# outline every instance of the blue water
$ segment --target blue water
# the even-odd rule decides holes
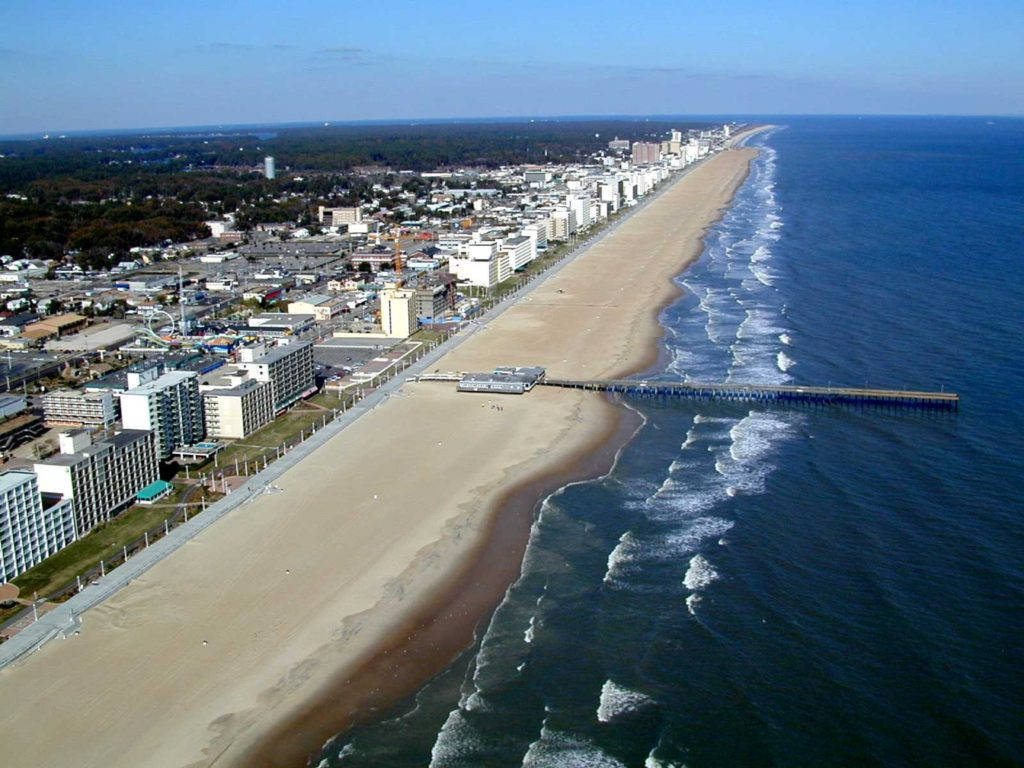
[[[1024,560],[1021,330],[1024,310],[1024,121],[1004,119],[835,119],[798,119],[751,142],[762,150],[730,210],[710,234],[701,261],[679,278],[687,294],[662,314],[667,330],[664,376],[741,381],[956,389],[963,398],[959,415],[824,409],[784,410],[708,404],[634,402],[647,421],[607,478],[566,488],[545,502],[531,538],[523,573],[469,652],[388,718],[340,737],[324,754],[325,764],[349,766],[1024,766]]]

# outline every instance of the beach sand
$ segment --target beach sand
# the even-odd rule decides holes
[[[76,765],[81,766],[302,765],[328,736],[420,685],[470,643],[474,626],[494,606],[517,573],[537,500],[572,478],[600,475],[633,427],[623,409],[598,394],[540,388],[522,397],[457,394],[449,383],[412,383],[277,480],[280,491],[266,494],[236,509],[105,603],[84,614],[80,636],[54,642],[0,673],[0,730],[4,766]],[[598,377],[636,372],[654,363],[661,333],[656,312],[679,293],[670,279],[701,252],[701,238],[745,176],[753,150],[734,148],[700,165],[623,225],[439,362],[440,370],[485,370],[500,364],[539,364],[555,376]]]

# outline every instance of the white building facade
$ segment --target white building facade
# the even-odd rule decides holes
[[[35,473],[28,470],[10,470],[0,474],[0,581],[9,582],[25,571],[64,548],[78,538],[71,499],[57,498],[43,500]]]
[[[158,451],[162,459],[169,459],[177,448],[192,445],[202,440],[205,434],[203,403],[198,386],[198,373],[191,371],[169,371],[155,379],[119,394],[123,426],[129,430],[149,430],[154,432]]]

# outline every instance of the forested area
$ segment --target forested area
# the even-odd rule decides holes
[[[455,167],[495,167],[508,164],[575,161],[603,148],[612,137],[639,139],[659,137],[670,128],[694,127],[680,123],[602,120],[483,123],[433,123],[414,125],[353,125],[272,128],[228,133],[169,132],[158,135],[124,135],[0,141],[0,254],[55,258],[74,250],[81,263],[97,267],[133,247],[190,239],[207,234],[203,221],[236,211],[242,227],[268,221],[309,221],[311,208],[318,201],[351,206],[370,200],[371,180],[354,172],[377,169],[383,179],[387,170],[425,171]],[[275,156],[280,177],[269,181],[260,174],[263,156]]]

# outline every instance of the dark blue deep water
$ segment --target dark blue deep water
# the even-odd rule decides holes
[[[798,119],[751,142],[762,150],[731,209],[709,236],[702,260],[679,279],[687,294],[662,315],[668,332],[663,375],[699,379],[957,390],[963,399],[959,415],[824,409],[787,410],[684,403],[632,403],[648,420],[607,478],[567,488],[543,504],[522,573],[472,650],[384,721],[358,729],[333,743],[323,757],[331,766],[1024,766],[1024,433],[1021,330],[1024,319],[1024,121],[1004,119]]]

